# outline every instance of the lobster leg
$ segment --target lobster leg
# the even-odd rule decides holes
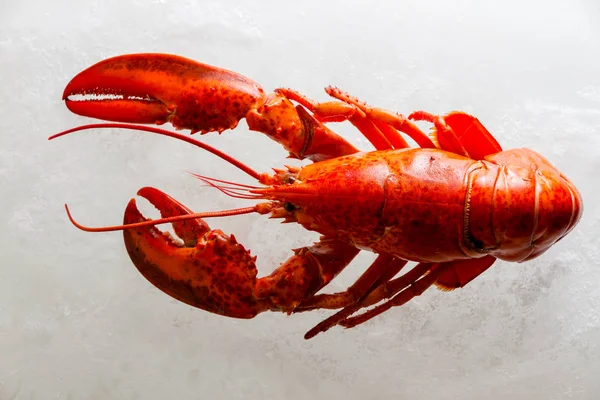
[[[409,119],[400,114],[389,111],[384,109],[372,107],[355,97],[334,87],[326,87],[327,94],[339,100],[355,107],[364,113],[366,117],[375,123],[379,126],[388,126],[406,134],[410,137],[422,148],[434,148],[436,147],[432,140]],[[388,128],[387,132],[391,132]]]
[[[443,290],[451,290],[462,287],[488,269],[495,261],[494,257],[488,256],[478,259],[471,259],[435,264],[419,264],[405,275],[375,288],[361,302],[361,309],[376,304],[385,299],[392,299],[360,315],[343,319],[337,323],[347,329],[363,323],[388,310],[393,307],[404,305],[413,298],[420,295],[431,286],[435,285]]]
[[[347,307],[363,299],[369,293],[376,288],[392,279],[407,263],[407,261],[395,258],[392,258],[388,255],[380,255],[370,267],[360,276],[356,282],[345,291],[331,294],[322,294],[316,295],[302,302],[293,312],[302,312],[317,309],[338,309]]]
[[[347,318],[338,323],[345,328],[351,328],[363,323],[377,316],[395,306],[402,306],[414,298],[422,294],[435,283],[440,276],[450,267],[449,263],[442,263],[440,264],[428,264],[429,269],[428,273],[424,275],[419,279],[412,282],[406,288],[384,303],[360,315]]]
[[[371,290],[361,301],[352,303],[320,323],[310,330],[305,336],[306,340],[318,334],[326,331],[332,327],[341,323],[347,319],[353,314],[360,309],[376,303],[380,301],[384,298],[388,298],[392,296],[415,282],[422,276],[434,268],[439,264],[419,263],[410,271],[404,275],[391,281],[385,282]]]
[[[133,263],[143,276],[159,289],[174,298],[187,304],[216,314],[237,318],[250,318],[266,310],[290,312],[304,299],[311,296],[332,280],[360,251],[354,247],[333,239],[323,238],[315,245],[295,250],[295,254],[268,276],[257,279],[256,258],[232,237],[219,230],[213,230],[200,218],[173,223],[175,233],[182,241],[178,241],[168,234],[160,231],[153,225],[123,230],[126,248]],[[151,202],[160,212],[163,217],[191,214],[190,210],[158,189],[145,187],[137,193]],[[132,200],[127,207],[124,218],[124,225],[146,221]]]
[[[382,150],[394,148],[406,148],[410,146],[404,139],[395,129],[378,121],[374,121],[368,118],[365,113],[354,105],[342,102],[331,102],[319,103],[312,100],[294,90],[281,88],[276,90],[277,93],[281,93],[289,99],[299,103],[317,116],[320,121],[325,122],[335,122],[350,121],[371,143],[378,150]]]
[[[289,89],[277,89],[281,93],[305,106],[318,117],[327,122],[338,122],[347,120],[354,124],[371,142],[378,150],[389,148],[404,148],[409,146],[396,130],[406,133],[422,147],[435,147],[432,141],[410,120],[425,121],[435,124],[438,147],[442,149],[479,160],[490,154],[501,152],[502,148],[492,135],[477,118],[463,112],[456,111],[443,116],[438,116],[422,111],[413,112],[408,118],[390,111],[373,107],[353,96],[336,88],[328,87],[325,92],[342,102],[316,103],[296,92]]]
[[[346,328],[351,328],[363,323],[377,316],[393,307],[404,305],[415,297],[420,295],[433,285],[437,286],[445,290],[451,290],[458,287],[462,287],[491,266],[495,262],[495,257],[488,256],[478,259],[472,259],[435,264],[418,264],[415,268],[405,275],[378,287],[367,295],[360,304],[364,308],[377,303],[384,299],[392,297],[391,299],[376,307],[357,316],[349,317],[337,322],[337,324]]]
[[[359,296],[352,296],[351,291],[328,295],[314,296],[315,301],[307,300],[308,308],[303,303],[299,308],[312,309],[321,304],[325,308],[344,308],[316,326],[307,333],[305,337],[310,338],[335,326],[339,325],[350,328],[366,321],[384,312],[393,307],[404,305],[414,297],[422,294],[425,290],[434,285],[443,290],[451,290],[462,287],[488,269],[495,261],[495,257],[487,256],[479,259],[470,259],[437,264],[419,263],[411,270],[401,277],[391,280],[404,266],[407,262],[398,258],[385,265],[387,267],[377,281],[365,292],[361,292]],[[390,300],[356,317],[351,317],[355,312],[363,308],[371,306],[389,298]],[[357,282],[366,279],[366,276],[373,267],[373,265]]]
[[[418,111],[409,115],[409,119],[430,122],[434,124],[440,148],[478,160],[482,160],[485,156],[496,153],[503,151],[501,146],[477,118],[463,112],[454,111],[444,116],[438,116],[422,111]]]
[[[497,260],[489,255],[482,258],[461,260],[442,263],[439,269],[440,273],[434,284],[443,290],[452,290],[464,286],[487,269]],[[362,307],[369,307],[383,300],[391,297],[418,279],[432,268],[432,264],[420,263],[411,270],[401,277],[391,280],[373,288],[361,301]]]

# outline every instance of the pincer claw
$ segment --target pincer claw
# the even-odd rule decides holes
[[[154,226],[136,228],[124,230],[124,241],[131,260],[143,276],[159,289],[176,299],[192,306],[214,313],[236,318],[251,318],[268,308],[264,301],[256,298],[254,293],[257,271],[254,257],[232,236],[227,235],[219,230],[210,230],[209,226],[200,218],[186,221],[173,223],[174,232],[182,241],[177,240],[168,233],[164,233]],[[167,217],[192,213],[187,208],[166,194],[154,188],[145,187],[137,193],[152,203],[160,212],[163,217]],[[129,203],[125,212],[124,225],[148,220],[138,210],[134,198]]]
[[[261,106],[264,99],[264,92],[257,83],[237,73],[204,64],[179,56],[164,54],[131,54],[109,58],[91,66],[74,77],[65,88],[63,97],[69,110],[79,115],[117,122],[159,124],[170,122],[177,128],[206,132],[211,131],[220,131],[234,128],[249,111]]]

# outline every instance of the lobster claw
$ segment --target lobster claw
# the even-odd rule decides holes
[[[132,261],[143,276],[159,289],[174,298],[192,306],[214,313],[236,318],[250,318],[269,308],[266,301],[255,298],[254,294],[257,272],[255,261],[256,257],[251,257],[249,252],[231,236],[225,234],[219,230],[211,230],[201,218],[173,223],[174,232],[182,241],[175,240],[169,233],[163,233],[153,226],[124,230],[125,245]],[[154,188],[146,187],[137,192],[158,209],[163,217],[182,215],[192,213],[189,209],[166,194]],[[127,206],[124,217],[124,224],[142,222],[147,220],[136,207],[135,198]]]
[[[117,122],[159,124],[170,122],[176,128],[202,132],[219,131],[236,127],[239,121],[251,110],[255,110],[264,104],[265,98],[263,89],[255,82],[237,73],[200,63],[180,56],[150,53],[125,55],[115,57],[104,60],[86,69],[74,77],[66,87],[63,96],[69,110],[79,115]]]

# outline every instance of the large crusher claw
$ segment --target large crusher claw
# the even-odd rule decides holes
[[[267,302],[256,298],[254,293],[257,277],[255,259],[233,236],[229,236],[218,230],[212,230],[201,218],[173,223],[173,229],[180,241],[152,226],[123,230],[124,240],[129,256],[141,274],[160,290],[189,305],[214,313],[236,318],[250,318],[269,308]],[[154,188],[146,187],[139,190],[138,195],[145,198],[159,210],[163,218],[192,213],[189,209],[166,194]],[[133,198],[125,211],[124,225],[148,220],[138,210]]]

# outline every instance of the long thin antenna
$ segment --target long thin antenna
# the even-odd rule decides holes
[[[120,231],[158,225],[161,224],[177,222],[193,219],[229,216],[246,214],[250,213],[257,212],[257,206],[251,207],[227,210],[221,211],[207,212],[188,214],[170,217],[130,224],[100,227],[91,227],[85,226],[79,223],[73,218],[67,205],[65,203],[65,208],[69,219],[74,226],[83,231],[90,232],[101,232]]]
[[[101,123],[97,124],[92,124],[84,125],[63,131],[49,137],[48,141],[74,132],[99,128],[99,129],[112,128],[125,129],[139,131],[144,131],[170,137],[184,141],[194,145],[207,151],[222,159],[241,170],[258,181],[260,177],[260,174],[238,160],[227,154],[209,145],[190,137],[163,129],[150,126],[130,124],[112,123]]]

